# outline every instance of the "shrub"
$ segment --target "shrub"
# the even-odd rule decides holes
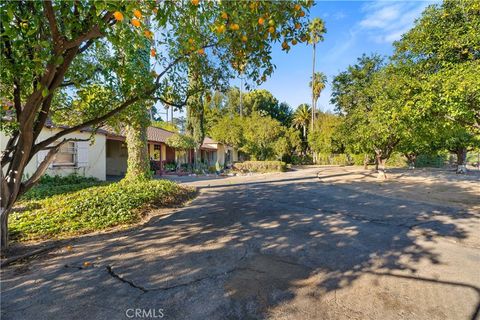
[[[309,155],[293,155],[291,159],[292,164],[297,165],[312,165],[313,163],[312,157]]]
[[[341,165],[345,166],[350,164],[350,162],[346,154],[318,154],[317,157],[317,164],[324,165]]]
[[[386,162],[386,164],[390,167],[406,167],[407,165],[407,161],[406,157],[399,153],[394,152]]]
[[[38,184],[33,187],[27,193],[22,196],[21,200],[39,200],[59,194],[64,194],[95,186],[106,184],[107,183],[92,177],[85,177],[73,174],[68,176],[52,176],[46,175],[42,176]]]
[[[449,161],[449,154],[447,153],[440,153],[436,154],[422,154],[418,155],[414,165],[417,167],[435,167],[440,168],[445,166],[448,165]]]
[[[365,154],[349,154],[350,162],[351,164],[359,166],[364,166]],[[374,160],[370,159],[371,160],[370,162]]]
[[[141,181],[122,181],[108,185],[92,187],[68,194],[57,195],[38,201],[29,201],[21,211],[12,212],[9,224],[12,239],[19,240],[41,239],[55,237],[60,237],[71,234],[86,233],[91,231],[104,229],[118,225],[132,223],[138,221],[141,217],[142,210],[148,206],[160,206],[179,203],[192,194],[190,189],[180,186],[176,183],[165,180],[145,180]]]
[[[246,172],[283,172],[287,170],[286,163],[281,161],[244,161],[246,162],[238,163],[234,163],[234,169],[239,171]]]

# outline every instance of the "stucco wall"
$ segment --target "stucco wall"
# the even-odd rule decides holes
[[[88,162],[85,167],[77,168],[79,167],[60,167],[54,166],[47,169],[46,174],[51,175],[59,175],[63,176],[75,173],[81,175],[94,177],[101,180],[106,180],[105,147],[106,136],[102,134],[94,134],[94,140],[88,144]],[[25,176],[31,176],[36,170],[38,163],[39,156],[37,153],[27,165],[24,172]],[[44,128],[41,132],[37,140],[37,141],[41,141],[51,136],[60,131],[60,129],[50,128]],[[90,132],[80,132],[79,131],[66,135],[65,138],[69,138],[86,139],[90,138],[91,134]],[[2,151],[5,149],[8,139],[3,132],[0,132],[0,146]]]

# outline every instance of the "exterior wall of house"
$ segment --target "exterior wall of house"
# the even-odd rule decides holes
[[[53,164],[47,169],[46,174],[51,175],[57,175],[64,176],[72,174],[94,177],[101,180],[106,180],[105,145],[106,137],[102,134],[94,134],[94,141],[82,142],[75,142],[75,153],[74,157],[76,161],[72,166],[62,166]],[[24,174],[30,177],[36,170],[39,164],[44,158],[47,151],[41,151],[35,155],[27,165]],[[41,141],[49,137],[62,130],[54,128],[44,128],[41,132],[37,141]],[[90,132],[82,132],[78,131],[65,136],[65,138],[88,139],[92,136]],[[0,144],[1,150],[5,149],[8,138],[3,132],[0,132]]]
[[[114,140],[106,139],[106,174],[114,176],[122,176],[126,173],[127,169],[127,163],[128,153],[126,145],[123,141]]]
[[[222,168],[225,164],[225,152],[226,152],[225,148],[223,144],[217,144],[217,160],[221,167],[222,165]]]

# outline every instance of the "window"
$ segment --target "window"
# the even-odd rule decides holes
[[[75,160],[76,152],[75,143],[73,142],[67,142],[62,145],[59,150],[53,163],[53,166],[74,166],[75,164]]]
[[[161,145],[154,145],[153,158],[153,160],[159,161],[160,160],[161,150]]]

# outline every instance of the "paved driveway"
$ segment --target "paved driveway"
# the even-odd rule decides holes
[[[87,237],[74,242],[72,251],[61,249],[42,256],[23,265],[11,266],[2,271],[1,305],[2,319],[121,319],[138,318],[195,319],[476,319],[480,304],[480,244],[478,240],[479,217],[460,209],[386,197],[318,181],[315,168],[288,173],[221,179],[208,179],[190,183],[201,188],[199,197],[186,207],[162,212],[142,228],[124,232]],[[93,263],[84,267],[83,262]]]

